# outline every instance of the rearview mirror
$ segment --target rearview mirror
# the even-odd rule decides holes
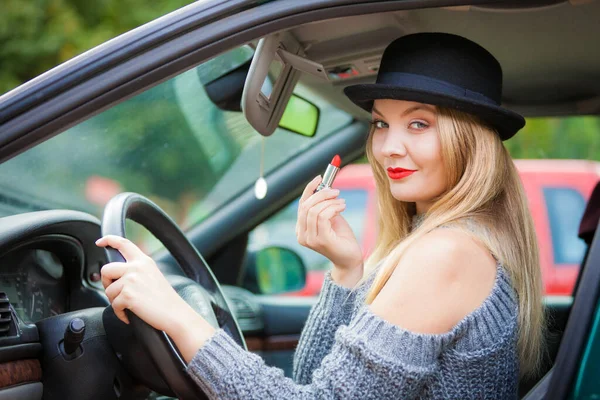
[[[241,112],[242,95],[245,83],[250,67],[254,51],[248,46],[244,46],[220,55],[195,69],[198,77],[212,103],[222,110],[227,111]],[[292,93],[286,105],[278,126],[289,131],[308,137],[316,135],[321,110],[315,104],[304,98]],[[269,94],[273,91],[276,77],[269,75],[264,80],[261,90]],[[277,75],[278,71],[274,69],[272,74]]]
[[[311,137],[316,134],[320,115],[320,110],[315,104],[297,95],[292,94],[280,121],[279,126],[282,128],[304,136]]]
[[[292,250],[285,248],[272,246],[264,248],[252,254],[249,258],[245,273],[244,286],[247,289],[255,293],[266,294],[270,295],[300,290],[305,286],[306,280],[306,268],[301,258]]]

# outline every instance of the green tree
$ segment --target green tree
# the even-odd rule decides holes
[[[63,62],[97,45],[169,12],[188,4],[191,0],[98,0],[94,1],[80,0],[3,0],[0,9],[0,94],[6,92]]]
[[[577,159],[600,160],[600,118],[593,116],[576,116],[578,117],[528,118],[526,126],[514,137],[504,143],[514,159]]]

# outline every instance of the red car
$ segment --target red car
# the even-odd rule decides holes
[[[579,223],[589,196],[600,176],[600,163],[592,161],[572,160],[515,160],[527,195],[537,234],[545,294],[550,295],[571,295],[585,248],[583,241],[576,239]],[[334,187],[340,189],[342,198],[346,192],[366,191],[366,210],[363,215],[362,224],[353,226],[366,256],[374,248],[377,231],[377,203],[375,185],[370,165],[366,164],[355,164],[344,167],[336,177]],[[305,288],[291,295],[310,296],[318,294],[322,285],[325,270],[311,269],[309,265]],[[352,212],[350,202],[346,212]]]

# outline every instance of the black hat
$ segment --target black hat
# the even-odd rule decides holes
[[[497,130],[502,140],[508,139],[525,125],[525,120],[521,115],[501,107],[502,77],[501,67],[496,58],[481,46],[461,36],[444,33],[418,33],[404,36],[394,41],[385,49],[375,84],[363,84],[346,87],[343,92],[356,104],[370,113],[375,99],[391,99],[406,100],[454,108],[477,116],[486,123]]]

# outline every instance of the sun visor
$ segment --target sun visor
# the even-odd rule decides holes
[[[246,118],[255,130],[264,136],[269,136],[274,132],[278,125],[295,86],[302,72],[317,76],[326,81],[328,80],[327,74],[323,66],[306,58],[300,43],[287,32],[281,32],[261,39],[259,42],[247,75],[242,96],[242,109]]]

